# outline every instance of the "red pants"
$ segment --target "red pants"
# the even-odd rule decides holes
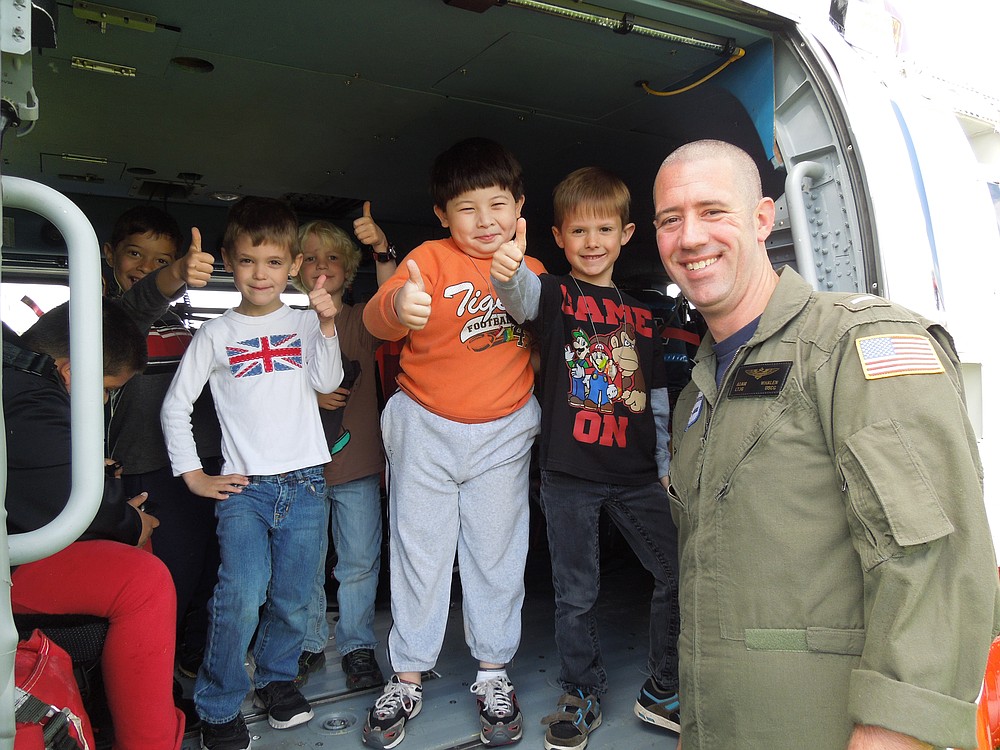
[[[140,549],[112,541],[96,540],[77,542],[49,558],[18,566],[12,576],[11,604],[15,614],[85,614],[108,618],[109,627],[102,655],[102,670],[108,702],[115,729],[114,750],[180,750],[185,724],[183,714],[174,706],[172,692],[175,634],[176,595],[169,572],[159,559]]]

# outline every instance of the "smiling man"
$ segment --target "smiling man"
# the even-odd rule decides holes
[[[966,411],[957,355],[946,330],[872,294],[815,293],[790,267],[775,273],[764,246],[774,220],[774,201],[762,195],[757,167],[749,155],[726,142],[702,141],[683,146],[664,160],[653,187],[657,245],[666,270],[707,322],[709,331],[698,353],[693,376],[674,409],[670,496],[679,532],[681,633],[679,644],[684,750],[744,748],[838,750],[975,746],[975,708],[997,608],[997,569],[984,507],[981,464]]]

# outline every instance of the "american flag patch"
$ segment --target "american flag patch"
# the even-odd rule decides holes
[[[891,334],[865,337],[855,340],[865,378],[870,380],[902,375],[943,373],[944,369],[931,343],[926,337],[909,334]]]
[[[279,334],[250,339],[225,347],[232,376],[237,378],[250,377],[272,372],[302,369],[303,365],[301,341],[297,334]]]

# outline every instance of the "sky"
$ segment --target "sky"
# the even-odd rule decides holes
[[[846,0],[848,6],[870,6],[891,22],[885,11],[901,20],[900,57],[923,70],[957,84],[964,85],[1000,99],[1000,54],[995,37],[1000,27],[1000,0]],[[814,23],[826,22],[832,0],[749,0],[792,17],[810,17]],[[878,17],[872,13],[859,13],[870,20]]]
[[[913,60],[926,70],[956,83],[966,85],[1000,99],[1000,51],[995,37],[1000,29],[1000,2],[994,0],[892,0],[892,5],[904,21],[901,53]]]

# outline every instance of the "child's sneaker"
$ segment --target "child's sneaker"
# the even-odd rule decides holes
[[[304,686],[308,680],[310,674],[317,671],[325,666],[326,660],[325,651],[318,652],[302,651],[298,660],[298,671],[297,675],[293,681],[294,687],[300,688]]]
[[[287,729],[304,723],[313,718],[313,712],[309,703],[291,681],[275,681],[256,689],[254,702],[257,707],[266,709],[268,714],[268,722],[274,729]]]
[[[544,740],[545,750],[581,750],[586,747],[589,734],[601,725],[602,717],[599,699],[591,694],[584,695],[579,689],[571,693],[566,693],[559,700],[559,710],[543,718],[541,722],[548,725]]]
[[[207,722],[202,722],[201,729],[201,749],[206,750],[249,750],[251,743],[250,737],[242,714],[237,714],[236,718],[221,724],[214,724]]]
[[[404,739],[406,722],[419,714],[422,706],[422,687],[417,684],[401,681],[398,676],[394,675],[385,686],[383,693],[376,701],[369,713],[363,730],[362,739],[365,745],[388,750],[398,745]]]
[[[679,696],[675,691],[661,690],[654,679],[650,677],[644,683],[635,702],[634,709],[635,715],[646,722],[680,733]]]
[[[373,649],[362,648],[350,652],[342,657],[342,668],[345,674],[347,688],[351,690],[360,690],[383,685],[385,680],[377,662]]]
[[[522,718],[512,684],[507,676],[499,676],[486,680],[474,683],[469,690],[477,696],[477,702],[480,720],[482,725],[481,736],[482,743],[487,746],[500,746],[514,743],[522,738]]]

